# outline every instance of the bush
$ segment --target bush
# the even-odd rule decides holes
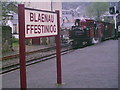
[[[5,52],[12,51],[12,31],[11,27],[7,26],[2,26],[2,52]]]
[[[12,39],[12,43],[19,43],[19,40],[13,36]]]

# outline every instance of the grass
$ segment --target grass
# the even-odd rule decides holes
[[[12,37],[12,44],[13,48],[16,47],[20,46],[19,45],[19,40],[17,39],[18,38]]]
[[[14,42],[13,44],[12,42],[13,47],[18,47],[19,45],[19,43],[18,42]]]

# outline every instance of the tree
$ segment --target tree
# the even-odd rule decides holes
[[[17,13],[17,4],[19,3],[15,2],[12,2],[9,1],[5,2],[0,2],[0,6],[2,7],[2,24],[5,25],[6,25],[6,23],[10,18],[8,17],[10,17],[9,13],[13,12]]]
[[[88,6],[86,11],[88,12],[86,12],[89,17],[95,17],[96,20],[100,20],[100,16],[104,14],[104,13],[108,11],[109,5],[109,3],[107,2],[92,2],[91,5]]]

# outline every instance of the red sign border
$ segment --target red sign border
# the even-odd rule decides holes
[[[56,40],[56,56],[57,62],[56,60],[57,74],[57,84],[62,84],[62,77],[61,62],[61,58],[60,49],[61,51],[60,44],[60,17],[59,19],[60,15],[59,10],[56,10],[55,12],[43,10],[34,9],[30,8],[25,8],[24,5],[25,4],[19,4],[18,7],[18,15],[19,21],[18,19],[19,25],[19,50],[20,62],[19,60],[20,64],[20,84],[21,88],[27,89],[27,83],[26,76],[27,78],[26,73],[26,52],[25,43],[25,39],[35,38],[46,37],[55,36]],[[44,12],[55,13],[57,14],[57,28],[58,32],[57,35],[42,36],[38,37],[25,37],[25,9],[33,10],[42,11]]]
[[[44,10],[37,9],[31,8],[26,8],[26,7],[23,9],[30,10],[39,11],[51,13],[58,14],[56,12]]]
[[[44,12],[53,13],[57,15],[57,13],[52,11],[42,10],[39,9],[27,8],[26,7],[23,9],[28,10],[39,11]],[[36,38],[47,37],[58,36],[56,35],[49,35],[45,36],[41,36],[31,37],[25,37],[25,39],[29,39]],[[58,21],[58,20],[57,19],[57,21]]]

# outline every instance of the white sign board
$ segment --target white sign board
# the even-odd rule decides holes
[[[34,37],[49,36],[53,36],[58,34],[57,25],[57,14],[53,12],[42,11],[40,10],[36,10],[32,9],[34,10],[25,9],[25,37],[27,38]]]

